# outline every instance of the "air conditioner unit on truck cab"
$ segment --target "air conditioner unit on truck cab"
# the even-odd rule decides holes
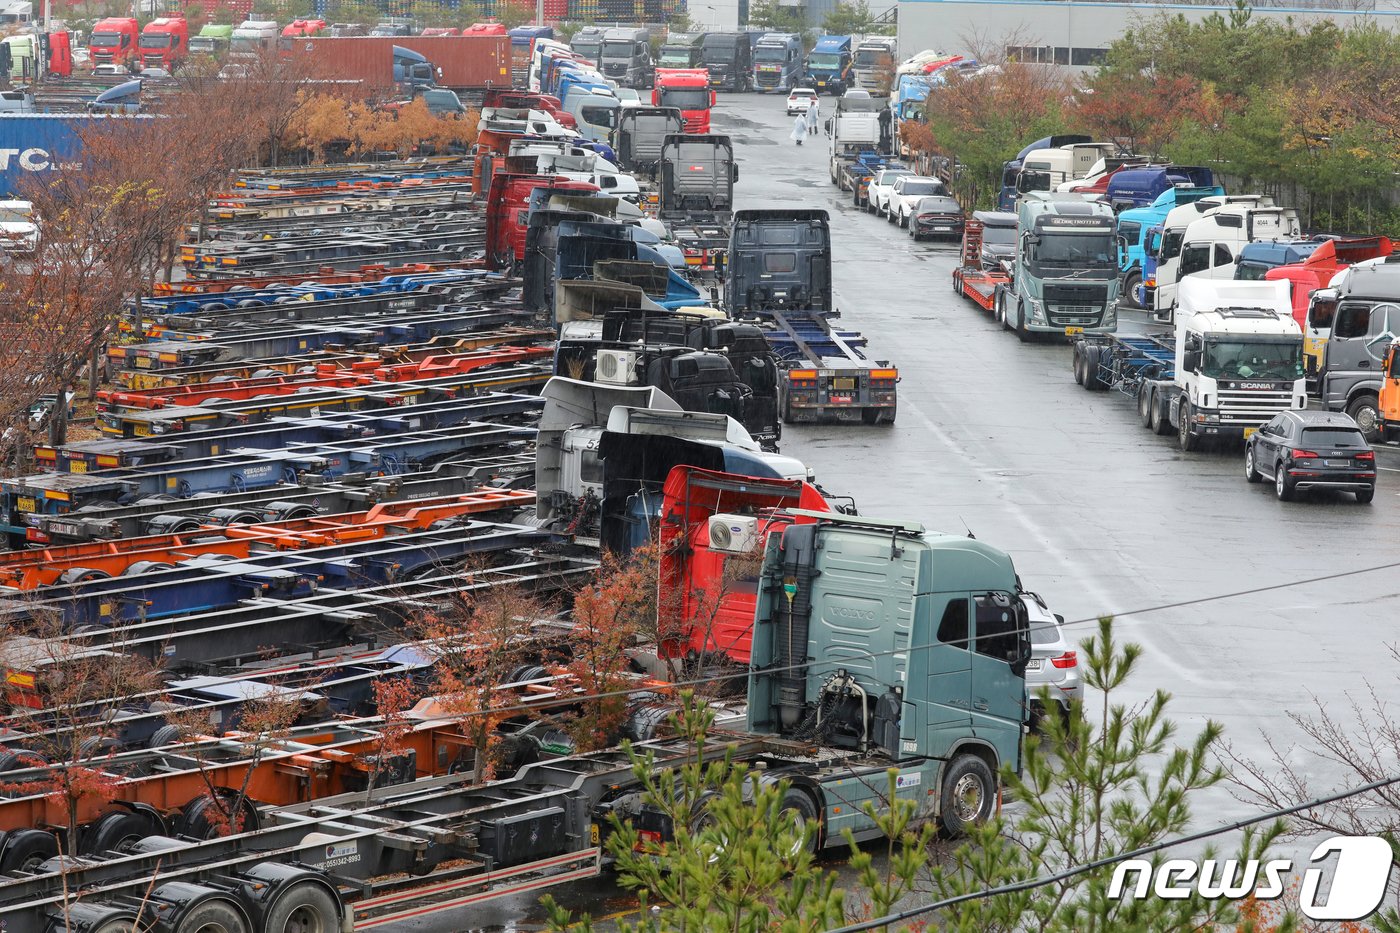
[[[756,517],[727,514],[717,514],[709,518],[708,530],[710,547],[713,551],[735,554],[749,554],[758,548],[760,531]]]
[[[596,363],[596,382],[614,385],[634,385],[638,383],[636,368],[640,354],[634,351],[625,351],[610,349],[601,349],[597,352]]]

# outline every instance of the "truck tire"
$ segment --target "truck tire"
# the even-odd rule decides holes
[[[1366,392],[1358,395],[1347,404],[1346,413],[1356,421],[1366,439],[1373,442],[1379,438],[1381,422],[1378,397],[1375,393]]]
[[[1178,446],[1181,451],[1189,453],[1198,450],[1200,446],[1200,438],[1192,429],[1190,404],[1183,400],[1180,405],[1178,426]]]
[[[1137,405],[1138,413],[1142,427],[1151,429],[1152,425],[1152,414],[1155,401],[1155,393],[1152,385],[1144,380],[1139,387],[1137,395]]]
[[[821,816],[810,796],[805,792],[797,788],[789,788],[783,798],[780,809],[783,812],[792,814],[797,832],[801,832],[810,827],[810,836],[805,842],[804,850],[813,855],[820,849],[823,826]]]
[[[1018,340],[1022,343],[1030,343],[1031,336],[1025,325],[1024,304],[1018,300],[1016,308],[1016,325],[1014,329]]]
[[[112,851],[126,852],[129,846],[140,839],[163,832],[164,827],[156,826],[147,814],[123,810],[108,813],[89,824],[82,836],[81,852],[85,855],[98,855]]]
[[[953,759],[945,773],[940,794],[939,825],[948,837],[957,838],[965,834],[969,825],[984,821],[991,816],[996,804],[997,790],[995,775],[985,762],[975,756],[965,754]]]
[[[53,834],[37,829],[27,829],[12,833],[5,839],[4,853],[0,857],[0,874],[23,870],[32,871],[44,862],[59,854],[57,842]]]
[[[229,902],[222,900],[212,900],[198,906],[183,918],[175,929],[175,933],[249,933],[249,928],[241,914]]]
[[[263,926],[270,933],[336,933],[339,929],[340,908],[330,893],[317,883],[301,882],[292,886],[280,896],[266,916]]]
[[[1172,429],[1167,408],[1168,403],[1161,398],[1155,387],[1152,391],[1151,412],[1151,428],[1154,434],[1162,437],[1172,433]]]
[[[1072,351],[1072,365],[1073,373],[1076,384],[1083,385],[1082,352],[1082,343],[1074,343]]]
[[[1093,391],[1106,390],[1109,384],[1102,378],[1102,366],[1106,348],[1099,346],[1086,346],[1083,356],[1085,362],[1084,375],[1084,386],[1086,390]]]
[[[1124,307],[1141,311],[1142,307],[1137,301],[1135,295],[1135,289],[1141,282],[1140,272],[1134,271],[1128,273],[1124,280],[1119,301]]]

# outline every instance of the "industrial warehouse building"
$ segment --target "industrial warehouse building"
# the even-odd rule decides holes
[[[1007,42],[1007,53],[1023,61],[1058,64],[1084,69],[1099,63],[1111,43],[1128,29],[1164,13],[1198,21],[1216,13],[1227,15],[1233,8],[1232,4],[1085,2],[1078,0],[899,0],[898,31],[901,55],[908,56],[926,49],[941,49],[953,54],[973,54],[976,47],[986,48],[990,42]],[[1288,19],[1301,24],[1329,18],[1343,27],[1368,18],[1388,28],[1400,28],[1400,2],[1393,0],[1289,0],[1281,6],[1254,6],[1253,18]]]

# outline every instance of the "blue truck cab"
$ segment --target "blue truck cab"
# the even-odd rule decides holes
[[[1264,280],[1269,269],[1302,262],[1312,255],[1326,238],[1313,239],[1279,240],[1251,242],[1242,247],[1237,258],[1234,278],[1238,280]]]
[[[753,87],[758,92],[781,91],[790,91],[803,75],[803,48],[800,34],[771,32],[762,35],[752,50]]]
[[[820,37],[807,58],[807,72],[818,93],[826,92],[839,96],[852,85],[852,53],[853,37],[849,35],[826,35]]]
[[[1135,307],[1145,307],[1141,302],[1147,298],[1141,287],[1144,280],[1150,280],[1155,272],[1155,258],[1148,246],[1153,231],[1159,233],[1168,213],[1174,208],[1205,197],[1224,195],[1224,188],[1217,185],[1200,186],[1176,185],[1156,195],[1149,206],[1123,209],[1117,214],[1116,235],[1118,240],[1121,285],[1120,292],[1125,304]],[[1124,170],[1110,179],[1110,190],[1114,179],[1130,170]]]

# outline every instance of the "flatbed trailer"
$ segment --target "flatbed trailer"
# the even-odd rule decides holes
[[[524,478],[533,479],[534,454],[521,452],[451,460],[424,471],[375,478],[346,474],[329,483],[318,477],[297,484],[179,499],[164,495],[141,499],[130,505],[113,505],[50,516],[32,516],[35,525],[26,529],[27,543],[56,545],[188,531],[203,524],[246,524],[348,511],[380,502],[404,501],[443,495],[461,495],[489,485],[516,484]]]
[[[984,268],[982,253],[984,225],[981,221],[968,217],[965,222],[961,250],[960,265],[952,272],[954,292],[969,299],[988,312],[994,312],[997,290],[1009,286],[1012,280],[1010,272],[1002,265],[1000,272]]]
[[[829,217],[824,210],[772,210],[736,211],[727,262],[726,303],[736,320],[751,321],[761,326],[783,369],[780,385],[780,409],[783,422],[860,421],[868,424],[891,423],[896,419],[898,370],[887,361],[867,359],[863,335],[837,329],[832,323],[838,315],[833,306]],[[771,272],[767,260],[771,251],[792,260],[787,275]]]
[[[351,270],[317,269],[306,273],[275,276],[253,277],[210,278],[169,283],[157,282],[154,289],[156,296],[195,295],[210,295],[223,294],[233,290],[262,289],[277,285],[296,285],[309,281],[328,286],[348,285],[379,282],[390,276],[416,275],[473,268],[471,261],[446,263],[423,263],[394,266],[379,264],[369,264]]]
[[[326,367],[337,369],[420,361],[430,356],[469,352],[502,345],[532,346],[553,341],[553,329],[506,326],[454,335],[437,335],[421,343],[378,346],[362,349],[337,349],[223,361],[197,362],[188,365],[127,369],[114,374],[113,383],[134,391],[153,388],[224,382],[282,375],[308,375]]]

